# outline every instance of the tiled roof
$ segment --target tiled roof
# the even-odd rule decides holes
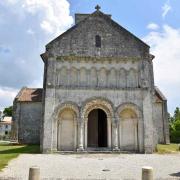
[[[24,87],[26,88],[22,88],[18,94],[15,99],[16,101],[25,102],[42,102],[42,97],[43,89],[41,88],[30,88]]]

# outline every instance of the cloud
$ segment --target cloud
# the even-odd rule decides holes
[[[155,83],[159,86],[167,97],[168,99],[170,109],[171,113],[175,108],[176,106],[180,106],[180,53],[179,49],[180,45],[180,29],[176,29],[168,25],[164,25],[162,28],[162,31],[156,32],[153,31],[148,34],[143,40],[148,43],[151,47],[151,53],[155,55],[154,64]]]
[[[7,106],[12,105],[12,101],[18,90],[20,90],[22,86],[35,87],[42,87],[43,71],[43,63],[40,57],[40,53],[44,52],[45,46],[48,42],[63,32],[70,27],[73,22],[73,19],[70,15],[70,9],[69,4],[67,0],[4,0],[0,0],[0,40],[1,38],[0,50],[0,109]]]
[[[16,89],[8,88],[0,87],[0,103],[1,101],[0,106],[0,111],[1,111],[5,108],[3,107],[7,107],[13,104],[13,100],[17,94],[18,90]]]
[[[147,28],[151,30],[155,30],[159,29],[159,26],[157,24],[153,23],[149,23],[147,26]]]
[[[73,23],[73,19],[70,15],[69,4],[67,0],[4,0],[6,1],[0,3],[3,3],[8,6],[12,6],[16,7],[16,11],[15,12],[20,15],[29,13],[33,16],[37,16],[37,20],[39,20],[39,26],[47,33],[54,34],[56,35],[63,32],[65,28],[69,27]]]
[[[27,30],[27,34],[34,35],[35,33],[31,28]]]
[[[165,17],[172,8],[170,4],[170,2],[171,1],[167,0],[163,6],[162,7],[162,17],[165,18]]]

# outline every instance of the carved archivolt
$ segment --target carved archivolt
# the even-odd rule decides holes
[[[112,105],[112,103],[107,100],[105,100],[101,98],[94,98],[96,99],[92,99],[85,101],[87,102],[82,103],[84,104],[82,107],[82,111],[81,113],[82,119],[87,119],[90,112],[94,109],[100,109],[104,110],[104,111],[106,114],[108,118],[110,118],[114,117],[114,111]]]
[[[138,87],[139,82],[138,81],[138,73],[136,69],[132,68],[128,70],[127,70],[123,68],[117,69],[113,68],[107,69],[104,67],[102,67],[98,69],[95,67],[90,68],[90,69],[83,67],[79,69],[72,67],[68,69],[67,67],[62,67],[61,69],[57,70],[57,83],[55,84],[62,86],[83,87],[96,87],[113,88]]]
[[[79,109],[77,105],[75,103],[71,102],[67,102],[62,104],[61,104],[56,107],[53,114],[55,120],[57,120],[65,110],[70,110],[74,112],[76,118],[78,118],[80,113],[79,114]]]
[[[131,103],[125,103],[123,104],[122,104],[119,106],[118,107],[116,110],[116,111],[115,115],[117,119],[119,119],[121,114],[122,112],[123,114],[123,111],[128,109],[133,111],[134,113],[135,111],[135,115],[136,114],[138,119],[142,119],[142,112],[139,107],[135,104]]]

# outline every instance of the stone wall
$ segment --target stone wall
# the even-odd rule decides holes
[[[65,87],[86,87],[93,88],[97,87],[106,88],[123,88],[130,87],[128,88],[139,87],[140,85],[139,79],[140,73],[140,71],[138,66],[139,62],[132,59],[126,60],[120,62],[105,60],[98,61],[94,62],[90,60],[88,61],[82,61],[77,59],[76,61],[72,61],[64,60],[66,61],[57,60],[56,67],[56,80],[55,84],[56,86]]]
[[[127,88],[147,88],[149,87],[152,91],[154,88],[154,81],[152,75],[151,77],[151,72],[152,64],[149,59],[145,60],[142,58],[92,58],[74,57],[68,56],[70,57],[59,57],[55,58],[51,57],[48,62],[47,67],[46,84],[48,87],[81,88],[108,88],[112,89]]]
[[[154,128],[155,133],[155,137],[156,143],[165,143],[164,132],[163,111],[163,104],[162,102],[158,102],[157,104],[157,101],[154,105],[154,115],[153,113],[154,117],[154,122],[155,130]]]
[[[88,99],[94,98],[94,99],[99,97],[102,98],[108,99],[113,104],[114,110],[120,105],[124,103],[130,102],[135,104],[141,108],[141,111],[143,106],[142,107],[143,100],[142,91],[139,89],[127,90],[129,89],[115,90],[105,90],[107,89],[101,90],[95,90],[91,89],[87,90],[79,89],[75,90],[60,89],[56,89],[56,97],[55,102],[56,100],[55,106],[67,102],[72,102],[76,103],[79,107],[82,107],[84,103],[85,104]]]
[[[50,96],[48,96],[50,100],[51,101],[46,101],[46,107],[48,107],[48,114],[46,111],[45,122],[44,137],[44,142],[43,147],[44,151],[56,149],[56,134],[52,137],[48,135],[53,133],[55,132],[57,127],[53,116],[57,115],[54,110],[58,109],[59,105],[62,105],[68,103],[68,102],[76,105],[81,113],[86,104],[87,103],[92,99],[96,100],[97,99],[104,99],[110,103],[113,109],[112,112],[112,118],[110,118],[110,123],[111,123],[110,127],[111,129],[111,125],[114,123],[115,113],[117,112],[117,108],[122,105],[125,104],[133,104],[138,107],[139,108],[137,108],[141,118],[140,119],[138,115],[139,126],[138,128],[140,129],[138,133],[139,143],[139,151],[142,152],[144,151],[143,123],[142,119],[143,115],[143,104],[149,107],[148,102],[144,101],[143,93],[142,89],[135,88],[135,89],[108,90],[104,89],[105,90],[97,90],[91,89],[93,90],[87,89],[89,90],[83,89],[56,89],[54,92],[54,97],[56,98],[50,98],[51,94],[47,94]],[[152,137],[152,125],[151,127],[149,123],[149,128],[147,132],[149,136],[147,137]],[[86,120],[82,119],[82,114],[80,114],[80,119],[78,119],[78,124],[85,121]],[[112,137],[112,143],[107,147],[113,148],[114,146],[114,137]],[[148,148],[151,148],[149,152],[154,148],[152,144],[148,144]],[[84,131],[83,140],[84,141],[86,141],[86,135]],[[49,93],[53,92],[48,89],[47,92]],[[144,120],[145,119],[149,118],[152,116],[148,117],[145,116]],[[120,122],[118,116],[116,120]],[[47,121],[46,119],[51,119],[51,121]],[[114,133],[114,131],[112,128],[112,133]],[[54,146],[50,143],[53,142]],[[119,138],[117,140],[119,143]],[[96,106],[92,107],[96,108]],[[144,114],[147,115],[149,114]]]
[[[40,125],[42,118],[42,103],[40,102],[17,102],[16,107],[17,105],[16,114],[16,125],[18,137],[18,141],[21,143],[26,144],[39,144],[40,142]]]
[[[77,55],[78,56],[90,56],[113,57],[140,57],[148,55],[149,51],[149,46],[144,43],[139,39],[119,25],[113,21],[112,21],[110,17],[100,12],[97,12],[87,17],[86,20],[77,24],[71,28],[66,32],[57,38],[47,45],[47,53],[57,56]],[[95,36],[98,35],[101,37],[101,48],[97,48],[95,45]]]

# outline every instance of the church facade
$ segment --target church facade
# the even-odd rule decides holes
[[[65,151],[95,151],[99,150],[120,151],[129,151],[151,153],[154,151],[157,143],[169,143],[169,129],[167,113],[167,100],[160,91],[154,84],[153,61],[154,56],[149,53],[149,46],[111,19],[111,15],[105,14],[100,11],[100,7],[96,6],[96,11],[91,14],[75,14],[75,25],[52,41],[46,45],[46,51],[41,56],[44,63],[44,81],[41,107],[38,118],[39,125],[35,133],[41,144],[42,152]],[[22,101],[23,89],[14,102],[15,106],[16,126],[19,135],[23,136],[20,141],[26,142],[26,136],[31,136],[32,130],[27,133],[23,132],[23,127],[18,128],[18,124],[24,119],[24,124],[31,128],[32,122],[26,125],[26,120],[30,115],[36,119],[38,110],[31,111],[32,106],[26,109],[26,118],[20,118],[22,111],[17,111],[18,107],[24,103],[30,104],[26,101]],[[33,101],[32,93],[28,93],[32,96],[31,101]],[[35,104],[40,103],[34,101]]]

